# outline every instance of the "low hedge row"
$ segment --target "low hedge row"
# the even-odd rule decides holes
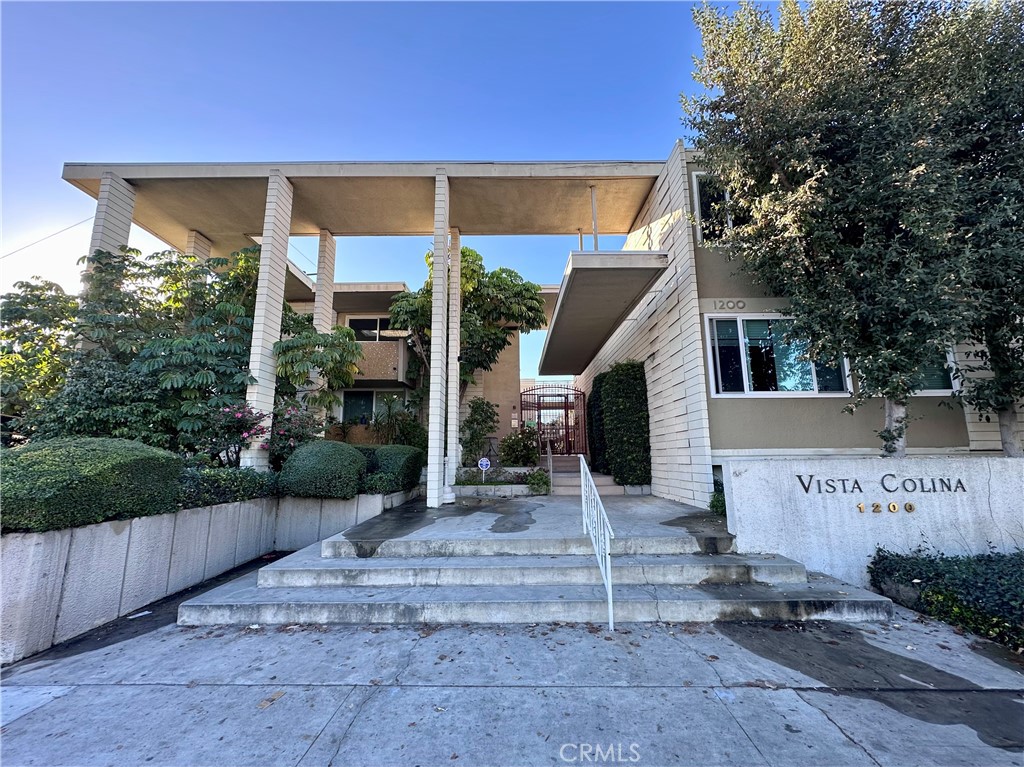
[[[879,547],[868,567],[872,586],[904,605],[1008,646],[1016,652],[1024,652],[1024,551],[968,556],[948,556],[919,549],[909,554],[899,554]]]
[[[366,474],[367,459],[361,451],[346,443],[322,439],[300,445],[284,463],[279,479],[279,489],[282,495],[305,497],[349,499],[359,494]]]
[[[115,520],[173,512],[178,509],[179,485],[183,461],[174,453],[129,440],[75,437],[34,442],[22,447],[0,451],[0,469],[3,475],[0,497],[3,509],[1,532],[45,532]]]
[[[181,473],[179,503],[180,508],[193,508],[273,496],[277,494],[277,475],[271,472],[263,472],[246,468],[187,468]]]
[[[411,490],[419,484],[422,471],[425,461],[425,454],[420,448],[404,445],[386,445],[378,448],[376,452],[377,468],[379,472],[393,474],[397,477],[398,486],[396,490],[405,491]]]

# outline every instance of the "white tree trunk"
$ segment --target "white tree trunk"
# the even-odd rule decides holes
[[[1016,407],[1012,404],[1007,408],[997,412],[1001,440],[1003,451],[1006,456],[1018,458],[1024,457],[1024,451],[1017,433],[1018,421]]]
[[[906,457],[906,405],[885,399],[885,423],[883,441],[883,457],[889,457],[902,458]]]

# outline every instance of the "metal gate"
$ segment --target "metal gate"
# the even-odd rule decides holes
[[[586,454],[585,397],[583,392],[566,385],[543,385],[530,388],[521,392],[521,416],[525,425],[534,426],[539,434],[541,453],[545,454],[550,440],[552,455]]]

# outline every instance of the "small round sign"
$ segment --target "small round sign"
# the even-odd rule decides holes
[[[489,458],[485,457],[481,457],[478,462],[478,466],[481,470],[485,471],[491,468],[491,463]]]

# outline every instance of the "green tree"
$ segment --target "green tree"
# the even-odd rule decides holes
[[[525,280],[514,270],[502,268],[487,272],[480,253],[465,246],[461,250],[461,293],[460,396],[464,393],[476,370],[490,370],[504,349],[509,346],[516,331],[527,333],[547,326],[539,285]],[[428,279],[420,290],[398,294],[391,304],[391,329],[408,329],[416,363],[410,366],[410,376],[418,380],[421,389],[429,370],[433,253],[428,251],[425,258],[428,268]]]
[[[1016,404],[1024,399],[1024,128],[1024,3],[1004,2],[958,4],[930,32],[922,74],[922,87],[932,89],[935,101],[942,105],[943,120],[938,138],[948,146],[957,171],[958,188],[957,225],[951,245],[973,256],[969,284],[972,309],[968,340],[976,348],[961,365],[963,399],[983,412],[997,414],[1004,454],[1016,457],[1024,456],[1017,433],[1018,419]]]
[[[971,271],[971,254],[951,245],[958,221],[957,167],[943,142],[935,140],[945,116],[942,102],[919,85],[929,68],[921,45],[942,18],[945,8],[924,2],[882,2],[823,0],[806,4],[785,0],[779,5],[777,25],[769,12],[744,2],[733,15],[708,4],[694,12],[704,43],[695,76],[706,92],[683,100],[686,123],[695,130],[705,166],[730,192],[717,212],[732,219],[720,242],[752,276],[775,294],[789,298],[793,320],[786,339],[806,339],[809,358],[834,366],[847,357],[858,382],[852,410],[871,396],[885,398],[885,426],[879,431],[885,455],[905,455],[908,397],[921,388],[924,369],[967,333],[970,298],[963,288]]]
[[[15,282],[16,291],[0,296],[0,396],[3,400],[2,411],[5,417],[4,444],[9,434],[5,424],[10,419],[33,411],[39,404],[62,386],[67,375],[69,360],[67,348],[73,329],[78,307],[76,297],[67,295],[59,285],[36,277],[29,281]]]
[[[476,465],[477,459],[483,455],[487,437],[498,428],[499,419],[496,405],[482,397],[475,397],[468,402],[468,413],[460,427],[460,439],[463,450],[463,465],[470,466]]]

